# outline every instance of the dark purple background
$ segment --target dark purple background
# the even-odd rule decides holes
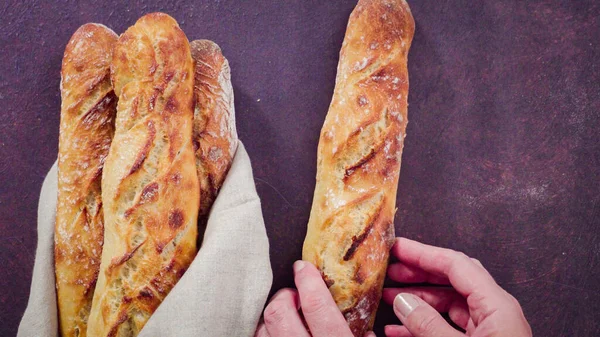
[[[598,336],[600,329],[600,193],[600,144],[597,136],[600,125],[600,3],[593,1],[415,1],[410,1],[417,29],[409,57],[410,83],[409,125],[398,195],[396,225],[397,234],[428,243],[456,248],[480,259],[503,287],[519,298],[536,336]],[[338,56],[347,20],[356,1],[265,0],[261,1],[131,1],[129,5],[116,1],[65,1],[55,5],[36,0],[5,0],[0,6],[0,271],[0,336],[14,335],[27,301],[36,244],[36,211],[40,186],[47,171],[56,158],[60,107],[59,72],[64,46],[77,27],[86,22],[101,22],[121,33],[140,16],[151,11],[165,11],[176,18],[190,39],[205,38],[218,42],[231,63],[239,133],[251,156],[271,245],[272,264],[275,278],[273,289],[292,285],[291,263],[299,258],[313,193],[318,135],[332,94]],[[390,306],[382,305],[377,327],[393,321]]]

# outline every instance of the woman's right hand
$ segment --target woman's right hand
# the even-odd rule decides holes
[[[391,252],[400,262],[389,265],[388,276],[391,280],[401,283],[428,283],[453,286],[441,288],[423,287],[384,288],[383,299],[393,305],[394,311],[404,325],[390,325],[385,327],[385,332],[388,337],[464,337],[465,334],[451,327],[438,312],[448,312],[451,320],[466,331],[466,336],[491,337],[532,337],[531,329],[517,300],[498,285],[480,262],[456,251],[431,246],[403,238],[398,238]]]

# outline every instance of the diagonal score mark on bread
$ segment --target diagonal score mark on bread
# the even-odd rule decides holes
[[[392,130],[389,123],[387,113],[388,109],[384,107],[379,118],[374,114],[368,117],[372,117],[360,123],[358,128],[354,130],[342,144],[341,149],[337,151],[333,156],[340,164],[343,169],[343,180],[347,180],[353,173],[360,169],[365,167],[374,157],[377,152],[382,148],[385,142],[389,137]]]
[[[88,328],[89,336],[136,336],[149,318],[186,270],[196,253],[197,221],[199,203],[198,180],[195,170],[192,137],[193,111],[193,64],[187,39],[173,18],[161,13],[153,13],[142,17],[120,37],[115,48],[111,68],[112,81],[118,100],[115,136],[106,161],[102,184],[102,195],[105,205],[105,240],[98,283],[94,296]]]
[[[58,167],[58,198],[55,229],[54,259],[56,276],[57,297],[60,331],[61,335],[67,337],[79,337],[86,336],[87,322],[91,306],[92,298],[98,275],[103,238],[103,208],[100,183],[103,166],[114,132],[114,120],[116,109],[116,99],[110,82],[109,69],[113,48],[118,36],[111,30],[101,24],[85,24],[76,31],[67,44],[62,62],[61,79],[61,112]]]
[[[380,297],[390,249],[393,242],[396,193],[407,120],[407,105],[408,83],[407,56],[414,31],[414,23],[408,6],[404,0],[360,0],[350,18],[341,51],[333,98],[321,132],[318,149],[315,193],[303,249],[303,259],[314,263],[321,272],[326,283],[355,336],[362,336],[372,328]]]

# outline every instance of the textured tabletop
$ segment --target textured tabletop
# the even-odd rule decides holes
[[[396,234],[425,242],[458,249],[480,259],[502,286],[519,298],[536,336],[598,336],[600,329],[600,143],[597,130],[600,126],[600,4],[596,1],[522,0],[478,1],[410,1],[417,28],[409,58],[410,89],[408,126],[397,203]],[[36,241],[36,214],[39,191],[43,178],[56,158],[60,107],[59,74],[64,46],[77,27],[87,22],[101,22],[120,33],[147,12],[163,11],[175,17],[190,39],[204,38],[216,40],[231,63],[238,131],[251,156],[268,232],[274,276],[273,291],[292,284],[292,262],[299,259],[313,194],[318,136],[332,94],[339,51],[348,17],[356,1],[263,0],[129,1],[62,1],[52,4],[37,0],[6,0],[0,4],[0,318],[0,336],[14,336],[28,298]],[[376,325],[379,332],[384,324],[395,322],[390,307],[382,304]]]

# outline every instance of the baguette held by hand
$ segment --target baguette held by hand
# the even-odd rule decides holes
[[[61,114],[59,144],[58,175],[58,198],[55,229],[55,266],[58,310],[61,337],[85,337],[89,313],[99,268],[103,241],[103,207],[101,197],[101,178],[104,161],[108,153],[114,131],[114,120],[117,102],[110,80],[110,65],[114,45],[118,36],[107,27],[97,24],[85,24],[76,31],[67,44],[62,63],[61,80]]]
[[[99,276],[88,324],[88,336],[100,337],[117,336],[136,336],[156,309],[188,268],[196,253],[197,225],[199,195],[192,139],[194,67],[187,38],[174,19],[163,13],[154,13],[143,16],[119,38],[115,47],[111,68],[111,79],[119,100],[115,125],[115,135],[105,165],[102,181],[102,197],[105,207],[105,237]]]
[[[230,68],[227,60],[223,55],[219,46],[214,42],[207,40],[195,40],[190,43],[192,57],[195,63],[194,90],[195,103],[194,108],[193,141],[196,158],[196,166],[200,187],[200,203],[199,218],[200,232],[202,232],[212,205],[230,167],[237,145],[237,136],[235,122],[234,99],[230,75]]]
[[[408,83],[407,56],[414,32],[414,22],[409,8],[405,0],[360,0],[351,15],[341,51],[333,98],[320,135],[315,193],[303,250],[303,259],[317,266],[355,336],[362,336],[372,327],[380,298],[391,246],[395,235],[393,222],[402,151],[407,121],[407,105]]]

